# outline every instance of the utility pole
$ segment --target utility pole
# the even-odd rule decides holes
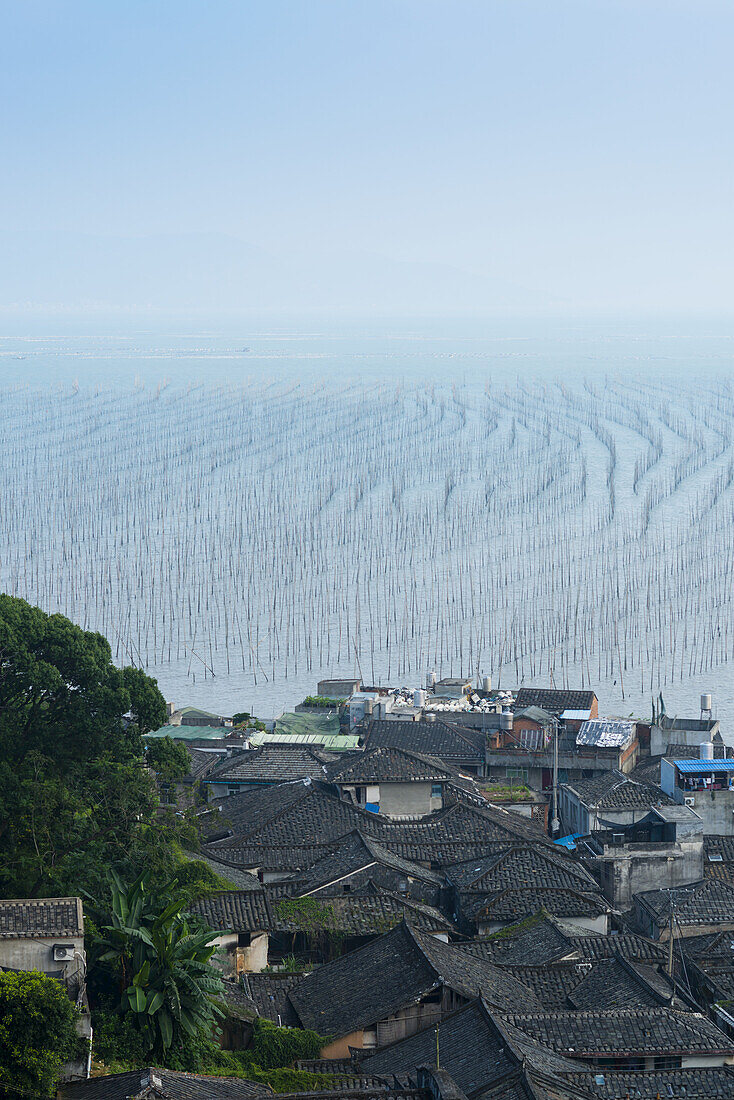
[[[439,1024],[437,1023],[435,1028],[436,1048],[436,1069],[439,1070],[440,1068],[439,1043]]]
[[[674,938],[673,940],[674,919],[673,900],[671,895],[670,897],[671,909],[670,909],[669,932],[669,943],[668,948],[667,971],[668,975],[672,980],[673,974],[673,956]]]
[[[560,829],[560,823],[558,815],[558,719],[554,717],[554,738],[553,761],[552,813],[551,826],[551,836],[555,839]]]

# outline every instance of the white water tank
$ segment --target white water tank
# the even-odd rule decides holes
[[[510,731],[513,729],[513,713],[505,708],[500,715],[500,729]]]
[[[712,696],[709,692],[701,695],[701,711],[712,711]]]
[[[420,708],[424,707],[426,699],[425,692],[421,689],[415,689],[413,696],[413,704],[416,708]]]
[[[710,741],[705,741],[700,744],[700,760],[714,760],[714,744]]]
[[[434,688],[437,682],[437,676],[435,671],[431,671],[427,673],[426,682],[426,686],[429,691]]]
[[[482,688],[485,693],[490,693],[492,689],[492,681],[490,676],[484,676],[483,681]]]

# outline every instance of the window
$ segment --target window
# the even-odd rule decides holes
[[[229,796],[235,795],[239,793],[239,788],[235,786],[229,786],[228,788],[228,792],[227,792]]]
[[[520,779],[526,784],[528,780],[528,769],[513,767],[506,767],[506,778]]]
[[[442,798],[442,783],[433,783],[431,790],[431,798]]]
[[[681,1068],[682,1060],[680,1056],[656,1056],[654,1060],[654,1070],[664,1070],[677,1069]]]

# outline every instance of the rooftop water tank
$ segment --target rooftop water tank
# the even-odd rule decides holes
[[[714,760],[714,744],[710,741],[705,741],[700,744],[700,760]]]
[[[490,676],[485,676],[483,679],[483,692],[487,693],[491,692],[492,688],[492,681]]]
[[[513,729],[513,713],[505,708],[500,715],[500,729],[509,731]]]
[[[426,699],[425,692],[421,689],[416,689],[413,694],[413,705],[417,708],[422,708],[425,704]]]
[[[711,693],[701,694],[701,711],[712,711],[712,697]]]
[[[434,670],[427,673],[426,685],[429,690],[435,687],[437,680],[437,676]]]

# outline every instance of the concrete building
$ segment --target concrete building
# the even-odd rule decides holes
[[[438,681],[434,688],[434,694],[438,697],[448,699],[460,700],[467,696],[471,690],[471,682],[463,678],[445,678]]]
[[[634,898],[635,921],[641,932],[656,940],[669,940],[672,916],[674,938],[686,938],[734,931],[734,886],[722,879],[711,878],[680,887],[673,890],[659,889],[636,894]]]
[[[579,843],[578,852],[585,864],[595,872],[606,898],[617,910],[629,910],[633,906],[635,894],[655,889],[671,889],[699,881],[703,875],[703,824],[694,811],[687,806],[660,806],[652,807],[646,816],[633,825],[596,831]]]
[[[361,680],[357,678],[346,678],[342,679],[325,679],[318,682],[317,687],[317,692],[318,696],[333,699],[347,699],[360,690],[361,684]]]
[[[585,835],[617,826],[624,827],[633,825],[647,816],[653,806],[674,805],[676,801],[658,786],[633,780],[616,769],[590,779],[576,780],[561,785],[559,791],[559,809],[563,832]]]
[[[268,964],[269,935],[273,928],[273,917],[267,895],[262,884],[252,875],[252,883],[245,889],[207,895],[192,904],[190,911],[217,933],[216,944],[219,950],[214,959],[221,967],[226,976],[235,976],[249,972],[261,972]]]
[[[458,778],[457,773],[431,758],[393,747],[386,746],[366,751],[360,759],[335,764],[328,768],[328,778],[339,790],[341,797],[365,809],[395,818],[408,818],[425,816],[444,807],[444,786]]]
[[[690,746],[699,746],[702,742],[713,740],[720,732],[720,722],[711,718],[671,718],[666,715],[662,715],[650,727],[650,755],[654,756],[667,754],[671,744],[682,744]]]
[[[715,759],[711,758],[712,748],[711,743],[704,743],[701,749],[702,756],[697,759],[683,759],[669,760],[665,757],[661,762],[661,788],[676,802],[694,809],[703,822],[703,833],[727,836],[734,835],[734,759]]]
[[[78,1035],[91,1043],[92,1033],[91,1020],[85,992],[87,963],[84,942],[84,921],[81,897],[0,900],[0,969],[20,971],[38,971],[56,979],[63,985],[81,1013],[77,1027]],[[85,1079],[89,1076],[91,1052],[78,1061],[62,1067],[59,1079],[64,1082]]]

